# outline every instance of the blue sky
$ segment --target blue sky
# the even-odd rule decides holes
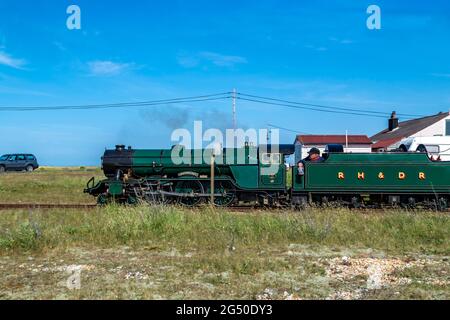
[[[429,114],[450,110],[450,5],[448,1],[343,1],[174,1],[38,0],[32,1],[0,0],[0,106],[42,106],[123,102],[163,99],[229,91],[234,88],[241,92],[303,102],[398,113]],[[120,143],[141,148],[165,148],[171,146],[170,135],[175,123],[191,129],[193,120],[204,120],[204,126],[220,128],[231,127],[231,101],[222,101],[133,109],[121,109],[45,112],[0,112],[0,153],[27,152],[36,154],[43,165],[97,165],[104,148]],[[387,119],[323,113],[275,107],[242,101],[238,101],[237,109],[238,125],[243,127],[266,128],[268,123],[304,132],[318,134],[334,133],[373,134],[386,127]],[[66,8],[74,3],[81,8],[82,30],[67,30],[66,25]],[[366,26],[367,8],[371,3],[381,6],[382,30],[368,30]],[[290,143],[294,140],[293,132],[281,132],[281,142]]]

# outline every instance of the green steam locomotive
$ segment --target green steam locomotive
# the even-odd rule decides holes
[[[170,149],[146,150],[138,150],[118,144],[114,150],[106,150],[102,159],[102,168],[106,178],[96,183],[93,178],[87,183],[87,187],[84,191],[97,198],[98,205],[113,202],[132,204],[140,202],[181,204],[187,206],[195,206],[212,201],[217,206],[233,206],[246,204],[279,207],[287,206],[301,208],[311,204],[328,205],[344,205],[358,208],[363,207],[401,206],[411,208],[422,207],[446,210],[450,199],[450,162],[431,161],[426,153],[343,153],[341,149],[330,146],[329,151],[323,154],[324,161],[316,163],[305,161],[303,167],[305,172],[300,172],[297,166],[290,167],[285,164],[286,157],[295,157],[296,165],[300,160],[295,145],[264,145],[259,147],[246,144],[243,148],[222,149],[218,154],[214,149],[192,150],[177,146]]]

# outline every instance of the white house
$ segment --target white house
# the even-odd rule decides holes
[[[313,147],[318,148],[323,153],[327,144],[339,144],[344,146],[344,152],[353,153],[370,153],[372,149],[372,143],[368,136],[364,135],[297,135],[296,140],[294,143],[296,146],[296,159],[300,159],[299,154],[302,160],[308,156],[307,152]]]
[[[400,146],[400,142],[404,139],[414,137],[450,136],[450,112],[441,112],[435,115],[425,117],[401,122],[400,123],[395,112],[393,112],[388,122],[388,128],[371,137],[373,144],[371,149],[375,152],[389,151],[396,149]]]

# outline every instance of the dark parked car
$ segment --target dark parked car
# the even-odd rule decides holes
[[[31,172],[39,167],[35,156],[31,154],[8,154],[0,157],[0,172],[11,171],[20,171],[25,170]]]

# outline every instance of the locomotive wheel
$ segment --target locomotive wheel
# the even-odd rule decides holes
[[[218,206],[219,207],[224,207],[228,206],[234,202],[236,195],[236,191],[234,187],[231,183],[225,181],[225,182],[220,181],[215,183],[214,190],[215,188],[214,193],[217,194],[221,194],[223,195],[219,197],[217,196],[214,197],[214,205]]]
[[[163,194],[163,195],[160,196],[160,203],[163,204],[169,204],[176,203],[177,201],[177,199]],[[160,190],[168,192],[173,192],[173,185],[172,183],[170,184],[161,186],[160,189]]]
[[[104,206],[108,204],[109,203],[109,199],[108,199],[107,195],[104,194],[100,194],[97,198],[97,205],[102,206]]]
[[[167,196],[163,194],[147,194],[145,197],[146,202],[150,203],[151,204],[167,204],[172,203],[173,199],[169,196]],[[168,185],[158,185],[156,181],[152,181],[150,182],[151,184],[146,185],[148,189],[152,192],[164,191],[169,192],[173,192],[172,184]]]
[[[191,207],[191,206],[195,206],[201,203],[203,199],[202,198],[197,196],[193,196],[193,194],[200,193],[204,193],[204,189],[202,184],[197,180],[187,180],[183,181],[179,181],[176,186],[176,192],[188,194],[191,194],[191,196],[181,197],[180,201],[183,205]]]

